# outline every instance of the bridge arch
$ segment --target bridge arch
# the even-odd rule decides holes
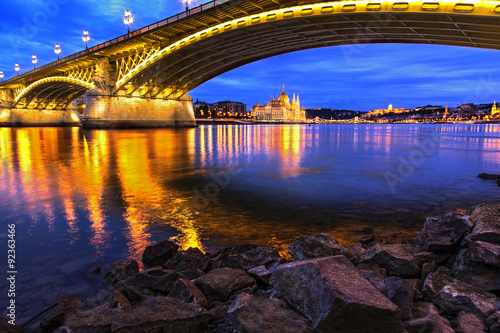
[[[36,107],[42,105],[45,107],[51,104],[55,104],[54,108],[58,106],[64,108],[77,97],[84,94],[88,90],[96,88],[94,83],[87,82],[76,78],[60,76],[54,76],[39,80],[18,91],[14,98],[13,105],[15,107],[22,103],[26,109],[32,102],[36,102]]]
[[[400,1],[361,1],[320,2],[276,9],[233,19],[198,31],[151,53],[116,81],[115,91],[123,90],[130,94],[142,88],[141,95],[155,97],[162,93],[165,98],[179,97],[203,83],[221,74],[254,61],[290,52],[320,47],[369,43],[399,43],[444,45],[496,49],[500,51],[500,2],[479,0],[449,1],[424,1],[420,0]]]

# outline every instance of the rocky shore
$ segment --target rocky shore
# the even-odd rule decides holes
[[[146,248],[142,260],[145,267],[142,271],[136,261],[130,261],[114,264],[104,276],[110,285],[110,292],[99,306],[90,308],[80,299],[61,295],[42,319],[40,327],[47,332],[278,332],[407,332],[412,333],[435,332],[500,332],[500,204],[480,204],[463,213],[453,212],[427,219],[423,228],[414,240],[394,235],[376,243],[369,227],[355,231],[365,234],[359,242],[348,248],[340,246],[332,234],[320,234],[297,237],[288,249],[293,261],[282,258],[273,248],[243,245],[225,249],[215,253],[205,253],[193,248],[181,252],[176,244],[167,240]],[[19,327],[6,327],[0,320],[0,332],[4,328],[14,332],[23,332]]]

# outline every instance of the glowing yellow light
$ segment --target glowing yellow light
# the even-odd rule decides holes
[[[13,103],[17,103],[27,92],[40,85],[49,82],[66,82],[76,84],[84,87],[90,90],[91,89],[95,89],[95,84],[91,83],[77,79],[68,77],[49,77],[35,82],[22,90],[16,97]],[[18,68],[17,64],[16,65]]]

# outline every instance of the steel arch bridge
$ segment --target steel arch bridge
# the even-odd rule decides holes
[[[428,0],[356,1],[266,0],[216,0],[70,56],[5,81],[0,87],[0,102],[11,107],[24,108],[64,109],[72,100],[89,90],[99,91],[108,95],[162,99],[177,99],[201,84],[221,74],[254,61],[290,52],[320,47],[369,43],[401,43],[446,45],[492,49],[500,50],[500,1],[471,0],[439,1]]]

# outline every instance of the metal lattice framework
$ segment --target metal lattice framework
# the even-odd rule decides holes
[[[90,83],[92,83],[92,77],[94,73],[94,68],[92,65],[91,67],[76,69],[71,71],[67,73],[67,77]]]
[[[23,89],[17,90],[14,96],[13,106],[15,107],[22,103],[22,108],[28,108],[32,102],[33,104],[33,108],[48,108],[52,105],[51,109],[61,108],[65,108],[72,100],[81,95],[87,90],[91,89],[95,89],[95,84],[75,78],[65,77],[50,77],[39,80],[28,86]]]

